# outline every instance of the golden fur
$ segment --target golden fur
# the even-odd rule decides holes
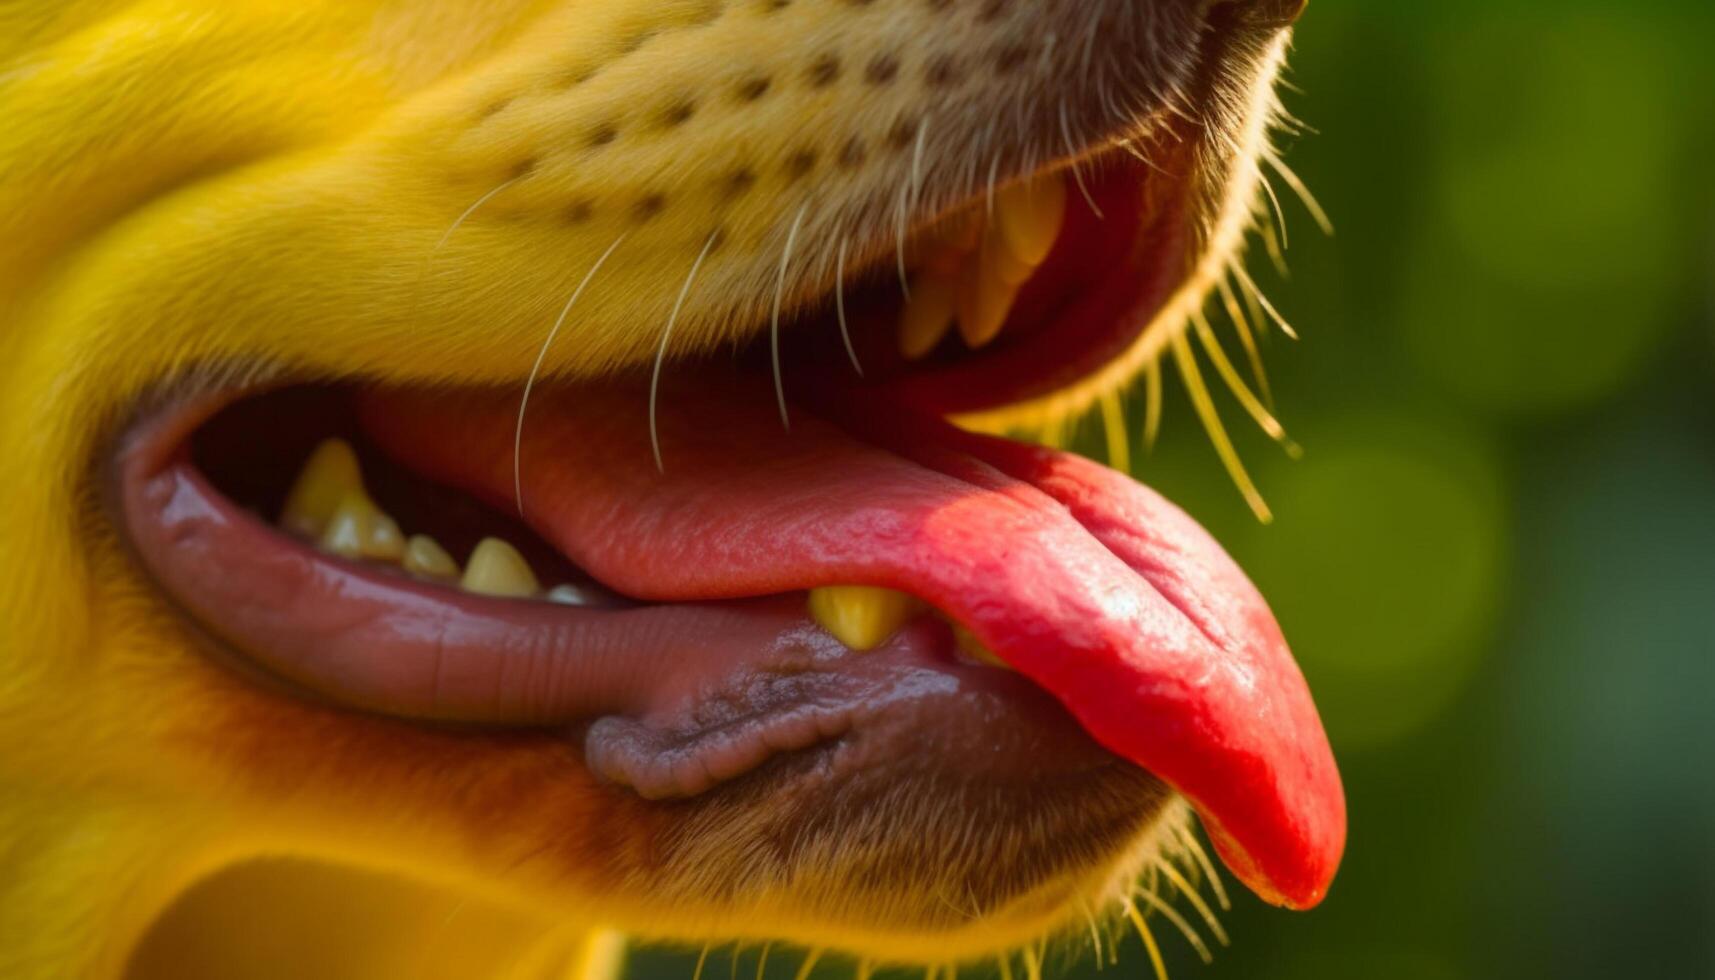
[[[1081,388],[985,421],[1038,420],[1082,408],[1149,362],[1230,257],[1249,218],[1283,31],[1239,31],[1218,69],[1199,62],[1198,4],[1162,2],[1129,39],[1075,0],[1028,5],[828,0],[28,0],[0,5],[0,531],[0,973],[17,979],[121,976],[140,941],[139,973],[165,964],[187,977],[217,936],[242,952],[260,923],[309,937],[318,908],[368,939],[298,944],[293,976],[336,976],[360,963],[380,975],[468,975],[482,961],[500,970],[609,969],[612,947],[582,935],[578,923],[690,940],[781,937],[905,962],[961,957],[1024,943],[1085,914],[1161,845],[1129,823],[1089,853],[1051,859],[1036,897],[954,927],[907,929],[891,909],[854,913],[846,929],[762,884],[730,894],[750,859],[720,820],[758,820],[766,804],[701,815],[708,827],[673,828],[686,849],[671,874],[655,875],[663,808],[605,793],[550,740],[438,731],[331,710],[235,676],[137,570],[103,500],[109,444],[120,426],[164,387],[280,377],[520,384],[566,298],[603,252],[614,252],[545,361],[549,375],[570,379],[648,364],[689,263],[717,236],[674,334],[674,356],[714,348],[764,331],[788,225],[801,216],[800,259],[789,265],[789,307],[832,288],[834,243],[850,242],[852,266],[886,259],[902,185],[925,211],[979,194],[994,159],[1003,179],[1119,137],[1173,147],[1205,246],[1180,300],[1128,355]],[[1070,40],[1096,33],[1133,54],[1082,66],[1044,56],[1011,74],[935,64],[1040,36],[1050,20]],[[198,930],[183,917],[236,905],[257,910]],[[1031,93],[1058,86],[1070,94],[1032,111]],[[834,877],[811,887],[839,900],[850,886]],[[460,935],[426,950],[437,920]],[[267,858],[313,861],[271,876]],[[1130,125],[1103,115],[1117,100]]]

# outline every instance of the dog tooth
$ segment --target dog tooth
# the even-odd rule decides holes
[[[443,580],[458,580],[461,576],[460,568],[448,552],[433,537],[419,534],[410,537],[405,544],[402,565],[406,572],[425,578]]]
[[[1002,660],[977,638],[970,630],[955,622],[952,628],[959,651],[974,662],[1006,670],[1013,670],[1011,666]]]
[[[956,308],[957,280],[927,271],[922,271],[912,281],[909,296],[901,312],[899,343],[901,353],[909,360],[916,360],[925,356],[934,349],[952,326]]]
[[[811,616],[816,623],[850,649],[861,652],[874,649],[891,637],[922,608],[921,602],[908,594],[884,588],[857,586],[836,586],[811,589],[807,605]]]
[[[1019,287],[988,275],[980,260],[972,260],[960,285],[958,313],[958,328],[967,346],[974,351],[986,346],[1001,330],[1016,298]]]
[[[522,555],[510,544],[497,538],[489,537],[479,542],[469,557],[460,585],[465,591],[488,596],[518,598],[535,596],[541,591],[537,579]]]
[[[306,460],[289,493],[279,523],[290,532],[315,541],[322,537],[340,504],[351,490],[362,490],[363,485],[359,463],[352,447],[343,440],[332,437],[320,443]]]
[[[404,538],[396,522],[376,506],[360,487],[349,489],[340,499],[333,513],[326,523],[318,542],[321,549],[346,558],[362,558],[386,561],[397,561],[403,556],[405,549]]]
[[[1031,265],[1016,256],[1006,242],[1004,233],[997,222],[987,229],[978,254],[983,275],[1013,286],[1022,286],[1036,271],[1037,266]]]
[[[1058,175],[1050,176],[1015,184],[1004,189],[998,194],[996,218],[1002,229],[1008,247],[1017,258],[1032,267],[1042,264],[1058,237],[1066,211],[1067,191],[1064,178]]]

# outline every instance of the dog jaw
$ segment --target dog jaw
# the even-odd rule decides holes
[[[0,833],[40,852],[0,904],[0,934],[34,937],[0,956],[6,975],[113,973],[150,918],[191,880],[251,855],[299,854],[486,891],[499,868],[511,893],[583,916],[594,910],[684,937],[730,938],[736,928],[706,896],[735,855],[708,842],[680,882],[641,878],[664,831],[656,812],[569,777],[560,744],[430,732],[305,705],[221,668],[137,572],[98,498],[100,449],[132,407],[168,378],[297,375],[424,383],[515,382],[530,372],[548,325],[601,255],[612,254],[546,366],[560,377],[595,376],[651,359],[683,274],[706,246],[710,258],[680,318],[674,354],[708,350],[754,335],[774,303],[789,228],[799,223],[801,251],[780,291],[789,310],[833,286],[835,244],[849,241],[852,267],[889,261],[903,186],[928,210],[979,194],[990,175],[1013,177],[1092,143],[1121,138],[1190,141],[1178,158],[1202,249],[1178,301],[1126,356],[1077,389],[982,420],[984,426],[1061,416],[1121,382],[1151,359],[1238,244],[1255,188],[1254,162],[1284,35],[1239,31],[1239,56],[1207,65],[1197,5],[1160,3],[1141,21],[1106,26],[1109,40],[1155,56],[1080,72],[1082,53],[1013,56],[1021,40],[1090,30],[1076,1],[1015,6],[991,21],[976,6],[658,2],[446,3],[320,3],[283,15],[262,4],[160,4],[147,14],[35,2],[0,16],[0,327],[0,450],[15,470],[0,506],[0,536],[17,553],[0,604],[7,639],[0,690],[0,777],[9,798]],[[1153,842],[1083,863],[1017,907],[947,939],[905,935],[881,918],[832,936],[824,920],[759,900],[758,937],[782,932],[907,959],[1003,947],[1057,928],[1155,851]],[[1173,123],[1168,101],[1203,84],[1231,117]],[[560,856],[542,861],[542,839],[570,826]],[[1023,104],[1040,112],[996,126],[996,107]],[[1102,104],[1124,90],[1135,99],[1118,115]],[[1072,108],[1028,96],[1064,90]],[[663,893],[691,911],[664,917]]]

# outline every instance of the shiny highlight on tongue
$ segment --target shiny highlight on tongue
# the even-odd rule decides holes
[[[917,267],[911,279],[909,295],[899,313],[898,348],[907,359],[920,360],[936,348],[955,325],[969,350],[986,347],[1001,331],[1023,284],[1046,260],[1064,224],[1068,194],[1064,177],[1052,173],[1012,185],[996,193],[991,214],[977,207],[947,220],[919,245]]]

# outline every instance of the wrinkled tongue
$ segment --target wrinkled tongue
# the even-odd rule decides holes
[[[1266,605],[1238,568],[1200,527],[1152,491],[1120,474],[1064,453],[965,434],[935,420],[841,398],[841,426],[796,409],[790,431],[784,431],[765,383],[670,375],[665,381],[658,422],[664,472],[658,471],[651,449],[646,390],[633,384],[594,385],[537,397],[529,409],[517,467],[526,518],[545,538],[607,585],[636,598],[664,602],[739,598],[839,584],[875,585],[917,594],[966,626],[997,655],[1059,699],[1097,741],[1170,784],[1197,808],[1222,858],[1236,876],[1269,902],[1304,909],[1320,902],[1340,860],[1346,828],[1342,787],[1308,690]],[[387,393],[366,399],[365,424],[380,445],[419,472],[508,508],[515,506],[513,446],[518,397]]]

